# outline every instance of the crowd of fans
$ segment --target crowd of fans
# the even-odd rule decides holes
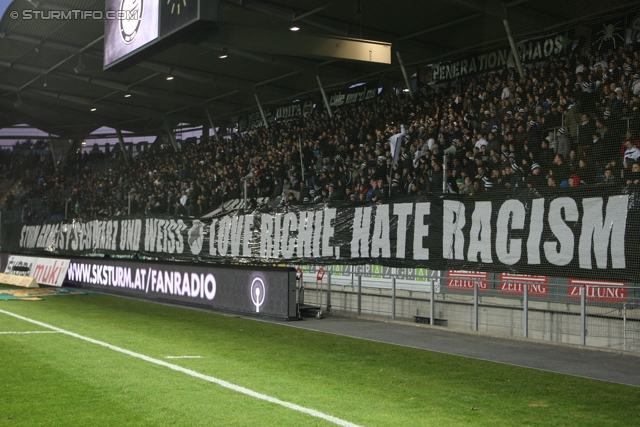
[[[343,201],[373,201],[402,196],[448,192],[469,195],[525,188],[540,190],[551,187],[604,186],[640,186],[640,130],[640,50],[633,44],[600,53],[586,49],[525,66],[525,76],[510,68],[457,79],[446,84],[421,87],[412,95],[385,90],[375,99],[334,109],[332,118],[320,107],[310,115],[227,136],[219,140],[204,137],[197,143],[184,145],[178,156],[169,145],[153,150],[71,184],[69,199],[59,200],[57,206],[70,200],[73,214],[86,217],[152,213],[198,216],[219,208],[226,200],[242,198],[245,180],[249,199],[280,198],[282,205]],[[41,182],[49,182],[41,169]]]

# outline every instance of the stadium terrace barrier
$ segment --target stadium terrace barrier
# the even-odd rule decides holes
[[[566,278],[466,271],[422,271],[406,269],[385,268],[379,265],[351,267],[341,266],[321,266],[327,271],[322,281],[311,280],[320,266],[300,266],[306,279],[304,304],[320,306],[322,311],[349,316],[361,316],[432,324],[455,330],[471,331],[636,352],[640,352],[640,286],[632,283]]]
[[[102,220],[25,224],[15,227],[2,227],[2,250],[17,254],[43,254],[68,257],[92,254],[130,255],[139,254],[158,259],[256,264],[377,264],[389,267],[428,268],[432,270],[464,270],[609,280],[632,282],[640,271],[640,258],[635,252],[640,245],[638,193],[615,191],[602,186],[588,189],[557,189],[547,192],[530,190],[459,197],[451,195],[389,199],[385,202],[357,204],[349,203],[298,205],[242,215],[239,211],[204,220],[181,217],[119,217]]]

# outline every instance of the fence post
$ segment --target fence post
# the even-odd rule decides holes
[[[623,350],[627,351],[627,305],[628,304],[624,303],[623,308]]]
[[[392,320],[395,320],[396,316],[396,276],[392,277],[392,308],[391,312]]]
[[[331,311],[331,281],[332,273],[328,272],[327,292],[326,311],[329,312]]]
[[[528,286],[529,285],[525,284],[523,294],[523,333],[525,338],[528,338]]]
[[[358,283],[357,302],[357,315],[360,316],[361,314],[361,297],[362,279],[362,275],[358,275]]]
[[[478,331],[478,280],[474,281],[474,299],[473,318],[473,330]]]
[[[581,331],[581,345],[586,345],[586,288],[584,285],[581,289],[580,299],[581,311],[580,315]]]
[[[435,316],[434,313],[435,305],[434,301],[435,295],[435,286],[434,281],[435,280],[431,279],[430,301],[430,325],[434,326],[434,320]]]

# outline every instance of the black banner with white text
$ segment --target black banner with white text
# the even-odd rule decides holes
[[[371,264],[399,267],[417,267],[435,270],[467,270],[550,276],[635,281],[639,271],[640,219],[637,194],[615,192],[592,187],[588,192],[561,190],[546,193],[529,191],[471,196],[426,196],[392,199],[379,203],[348,203],[305,205],[249,214],[233,213],[203,220],[173,217],[124,217],[101,220],[32,224],[3,228],[2,247],[8,252],[75,256],[93,253],[131,255],[138,253],[161,259],[238,263]]]

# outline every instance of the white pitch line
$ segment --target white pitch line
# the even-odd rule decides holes
[[[0,335],[5,335],[12,334],[10,335],[16,334],[14,335],[25,334],[53,334],[60,333],[57,331],[30,331],[14,332],[9,331],[5,332],[0,332]]]
[[[100,341],[59,328],[42,322],[0,309],[0,313],[61,333],[100,346],[161,366],[210,382],[237,392],[293,410],[318,418],[322,419],[343,427],[361,427],[358,425],[324,413],[319,411],[281,400],[228,382],[217,378],[199,373],[195,371],[138,353]]]
[[[169,359],[199,359],[203,357],[201,356],[167,356],[164,358]]]

